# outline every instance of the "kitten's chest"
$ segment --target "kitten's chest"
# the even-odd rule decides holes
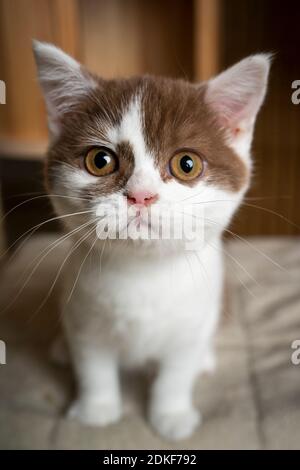
[[[175,333],[187,319],[183,316],[191,314],[191,309],[185,309],[185,305],[189,302],[187,298],[191,292],[191,283],[186,279],[185,290],[182,285],[178,287],[176,278],[172,272],[171,267],[162,263],[159,267],[145,263],[141,266],[135,263],[124,268],[113,266],[100,281],[100,294],[98,298],[99,314],[106,319],[107,331],[114,343],[118,345],[122,357],[125,363],[136,365],[137,361],[141,363],[149,359],[156,359],[170,344]],[[104,295],[108,300],[103,302]]]
[[[135,364],[137,359],[142,363],[145,359],[154,359],[168,349],[175,339],[188,337],[200,327],[208,308],[209,293],[208,280],[204,276],[196,257],[183,254],[182,256],[147,259],[143,258],[131,259],[124,258],[109,260],[102,265],[101,272],[95,266],[92,270],[87,266],[82,275],[74,301],[84,306],[84,318],[80,312],[83,327],[88,330],[88,334],[97,338],[101,341],[109,341],[118,347],[120,353],[127,364]]]
[[[147,325],[153,321],[163,323],[165,316],[169,317],[170,309],[174,308],[174,296],[183,288],[178,289],[178,280],[174,273],[172,263],[164,259],[159,263],[143,259],[139,260],[127,260],[127,262],[115,262],[107,264],[104,268],[103,275],[99,279],[99,294],[97,298],[99,305],[106,304],[105,309],[114,319],[118,324]],[[190,288],[190,282],[185,278],[186,289]],[[178,274],[178,265],[176,270]]]

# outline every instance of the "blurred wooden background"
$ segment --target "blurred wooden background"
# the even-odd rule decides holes
[[[105,77],[124,76],[146,73],[185,77],[192,80],[206,79],[247,55],[257,52],[270,51],[275,53],[269,92],[266,103],[259,117],[254,146],[255,168],[253,186],[249,194],[249,204],[262,206],[269,210],[278,212],[300,227],[300,211],[297,205],[300,195],[300,107],[291,103],[291,82],[300,78],[300,37],[299,33],[300,17],[300,2],[295,0],[158,0],[0,0],[0,79],[5,81],[7,90],[6,105],[0,105],[0,154],[4,161],[42,159],[46,145],[47,134],[44,104],[37,84],[31,49],[31,37],[55,43],[84,63],[91,70]],[[236,217],[234,228],[239,234],[300,234],[299,228],[262,209],[246,206]],[[21,187],[15,164],[9,163],[4,171],[16,191]]]

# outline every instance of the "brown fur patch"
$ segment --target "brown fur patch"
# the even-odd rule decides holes
[[[205,85],[195,86],[181,80],[160,79],[160,80],[150,77],[145,80],[143,100],[144,132],[148,147],[154,151],[156,163],[165,182],[171,178],[168,171],[169,160],[179,149],[189,149],[199,154],[206,163],[206,169],[202,177],[209,183],[231,191],[239,191],[248,181],[248,170],[244,163],[226,143],[224,131],[218,126],[216,117],[208,107],[204,99]],[[181,183],[191,185],[197,184],[198,180]]]

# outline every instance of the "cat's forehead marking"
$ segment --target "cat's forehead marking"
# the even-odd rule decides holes
[[[139,173],[144,172],[159,177],[159,173],[155,166],[155,158],[153,154],[146,144],[144,129],[144,118],[141,101],[141,91],[138,90],[125,109],[121,119],[119,123],[108,131],[108,140],[115,146],[123,142],[128,142],[132,149],[134,158],[134,173]]]

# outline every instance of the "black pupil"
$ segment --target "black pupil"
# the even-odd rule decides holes
[[[101,151],[97,153],[94,158],[94,163],[97,168],[100,169],[104,168],[106,165],[110,163],[111,159],[111,157],[106,153]]]
[[[182,157],[180,161],[180,166],[182,170],[186,173],[190,173],[193,169],[194,165],[192,158],[187,155],[186,155]]]

